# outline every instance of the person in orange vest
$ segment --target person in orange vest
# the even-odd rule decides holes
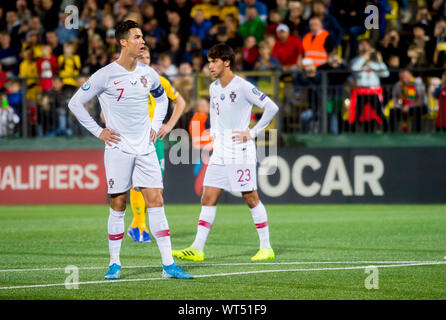
[[[206,172],[210,149],[212,151],[212,140],[209,129],[210,129],[210,120],[209,115],[210,105],[208,99],[199,99],[196,106],[196,111],[190,122],[189,129],[189,133],[191,134],[192,142],[192,147],[206,152],[199,152],[199,158],[194,161],[195,164],[193,170],[196,177],[194,184],[194,190],[197,196],[200,196],[203,184],[205,172]]]
[[[303,37],[304,58],[312,60],[314,66],[318,67],[321,65],[326,63],[328,59],[328,55],[334,50],[333,38],[328,31],[323,29],[323,25],[321,19],[315,16],[309,20],[309,27],[310,31]]]

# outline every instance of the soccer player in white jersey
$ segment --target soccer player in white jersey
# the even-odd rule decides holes
[[[136,22],[128,20],[117,24],[115,31],[115,36],[121,48],[120,58],[95,72],[90,78],[75,94],[71,99],[68,106],[82,125],[94,135],[106,143],[104,157],[107,183],[110,196],[110,212],[108,222],[108,231],[110,258],[109,269],[105,276],[106,279],[120,279],[121,264],[119,257],[122,239],[124,235],[124,218],[126,206],[126,195],[132,186],[139,188],[143,195],[148,208],[149,224],[160,250],[163,267],[163,277],[192,278],[193,276],[185,272],[175,264],[172,255],[171,243],[168,222],[165,215],[163,198],[161,190],[163,186],[161,172],[153,142],[157,137],[167,110],[167,98],[163,88],[160,84],[159,75],[150,67],[136,60],[143,54],[144,41],[141,30]],[[84,108],[84,104],[94,97],[98,97],[106,122],[106,128],[102,129]],[[152,124],[149,119],[148,106],[149,92],[155,98],[157,106]]]
[[[209,91],[211,104],[210,117],[211,126],[210,131],[213,138],[213,152],[205,175],[201,202],[202,206],[199,218],[196,237],[191,246],[182,250],[173,250],[174,257],[187,260],[204,261],[204,247],[209,233],[216,216],[216,205],[223,190],[234,192],[241,192],[243,198],[249,207],[257,230],[260,242],[260,250],[250,259],[254,261],[266,260],[275,258],[274,252],[270,245],[267,212],[259,198],[257,191],[256,166],[256,150],[254,140],[260,131],[266,128],[278,111],[278,107],[271,99],[261,92],[252,84],[233,73],[231,69],[234,62],[234,53],[231,47],[225,44],[217,44],[208,51],[209,71],[216,80],[211,85]],[[253,128],[249,129],[250,118],[253,104],[264,109],[262,116],[258,122]]]

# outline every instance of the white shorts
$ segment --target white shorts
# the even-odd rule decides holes
[[[256,164],[228,164],[224,165],[216,164],[209,164],[206,171],[204,179],[203,186],[208,186],[223,189],[230,192],[245,192],[257,190]]]
[[[132,186],[135,188],[163,188],[161,172],[157,156],[155,151],[149,153],[144,155],[137,155],[124,152],[117,148],[112,148],[110,149],[105,149],[104,160],[106,175],[108,191],[109,194],[123,193],[128,191]]]

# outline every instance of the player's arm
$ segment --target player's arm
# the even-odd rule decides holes
[[[167,112],[168,106],[168,99],[164,89],[160,82],[159,75],[150,67],[152,73],[153,73],[151,77],[153,81],[150,93],[155,100],[156,106],[152,123],[151,138],[156,143],[157,136]]]
[[[117,143],[120,141],[119,134],[108,129],[100,127],[84,107],[84,105],[88,102],[95,96],[99,95],[104,89],[103,85],[104,81],[95,73],[88,81],[83,84],[69,101],[68,106],[71,111],[82,125],[95,136],[104,141],[111,147],[111,143]]]
[[[170,133],[180,118],[185,108],[186,104],[184,99],[179,92],[176,91],[166,79],[165,81],[165,85],[163,85],[166,92],[168,98],[172,100],[174,104],[174,108],[171,116],[168,122],[162,125],[158,133],[157,137],[163,140],[165,136]]]
[[[279,109],[276,103],[263,93],[258,90],[253,86],[251,88],[247,87],[246,90],[246,96],[248,101],[254,105],[256,105],[264,110],[261,117],[257,123],[252,129],[248,129],[240,131],[234,131],[233,141],[237,143],[241,143],[246,141],[250,139],[255,139],[259,133],[267,127],[275,116]]]

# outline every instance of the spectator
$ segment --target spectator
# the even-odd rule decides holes
[[[28,5],[26,0],[17,0],[16,5],[18,19],[20,20],[20,24],[23,25],[26,21],[30,21],[32,16],[31,11],[30,9],[29,11]],[[39,21],[40,23],[40,18]]]
[[[408,61],[406,48],[404,48],[400,41],[400,36],[396,30],[391,30],[386,33],[381,42],[378,49],[382,55],[384,62],[388,63],[390,56],[399,56],[401,65],[407,65]]]
[[[86,66],[85,73],[92,74],[101,68],[105,66],[108,62],[108,58],[104,43],[102,39],[98,34],[94,34],[90,42],[89,49],[89,54]]]
[[[446,131],[446,70],[442,75],[441,81],[441,85],[435,90],[433,95],[437,100],[438,98],[438,109],[436,121],[435,123],[437,131]]]
[[[23,94],[22,93],[23,91],[21,87],[20,80],[9,80],[6,92],[7,94],[7,100],[10,106],[18,116],[22,119],[22,107],[23,109],[22,102],[22,98]]]
[[[417,11],[415,19],[415,24],[417,24],[421,25],[425,28],[426,32],[427,35],[431,38],[433,37],[434,31],[434,25],[433,21],[432,16],[427,7],[420,7]]]
[[[276,34],[276,30],[278,25],[281,24],[280,14],[279,14],[278,10],[274,9],[270,11],[269,16],[269,22],[265,31],[265,34],[271,34],[275,35]]]
[[[259,56],[255,64],[254,69],[254,70],[259,71],[279,71],[280,69],[280,63],[278,59],[272,56],[272,51],[271,47],[265,42],[263,41],[259,43]]]
[[[59,10],[53,0],[42,0],[41,2],[42,6],[42,10],[40,15],[40,19],[46,32],[51,31],[56,29],[60,23],[58,20],[59,16]],[[63,27],[64,20],[62,21],[62,25]],[[67,14],[66,13],[65,17],[69,15]]]
[[[112,56],[116,53],[118,52],[118,47],[115,35],[115,30],[113,29],[108,29],[106,32],[106,36],[105,45],[107,49],[107,56],[111,57]]]
[[[206,99],[199,99],[196,104],[196,111],[193,116],[190,122],[189,127],[189,132],[192,138],[192,147],[200,149],[209,148],[212,143],[209,130],[210,126],[209,112],[210,108],[209,101]]]
[[[0,114],[0,137],[8,137],[13,136],[14,132],[15,132],[15,128],[20,121],[20,119],[18,115],[14,112],[14,109],[10,107],[8,101],[5,96],[4,98],[3,96],[1,103]]]
[[[305,36],[303,40],[304,58],[311,59],[313,64],[317,67],[327,62],[328,58],[328,54],[335,49],[334,47],[332,38],[329,32],[323,29],[323,27],[321,19],[317,17],[310,18],[309,25],[310,31]]]
[[[196,35],[200,38],[201,42],[208,34],[208,33],[212,26],[212,22],[210,20],[206,19],[202,11],[200,10],[196,10],[194,18],[191,26],[190,33],[192,35]]]
[[[63,54],[63,47],[59,42],[59,40],[56,32],[54,31],[50,31],[46,33],[46,43],[51,46],[52,51],[55,56],[59,56],[59,55]]]
[[[314,0],[301,0],[302,6],[302,17],[305,22],[308,22],[312,15],[313,14],[312,9],[312,1]]]
[[[390,115],[389,119],[391,132],[395,132],[395,125],[403,119],[403,132],[407,132],[408,128],[406,123],[409,119],[409,117],[413,118],[413,132],[421,132],[421,126],[422,116],[427,113],[427,107],[425,104],[425,86],[420,78],[415,78],[411,72],[407,70],[402,70],[399,75],[400,79],[393,87],[393,107],[390,111]]]
[[[329,119],[329,124],[330,132],[334,134],[339,134],[339,125],[342,120],[342,114],[344,107],[344,85],[349,75],[348,69],[343,61],[334,50],[328,57],[327,63],[322,65],[318,69],[318,71],[328,71],[327,78],[328,91],[327,94],[327,111]]]
[[[52,53],[51,47],[48,45],[44,45],[42,48],[42,57],[37,59],[37,68],[40,79],[40,87],[43,93],[49,91],[52,87],[52,78],[56,75],[58,67],[57,59]]]
[[[33,49],[29,46],[24,52],[23,56],[24,58],[19,67],[19,76],[26,79],[26,97],[27,101],[35,104],[38,100],[40,89],[37,78],[39,74],[38,75],[37,65]]]
[[[186,106],[184,112],[187,115],[191,109],[193,99],[194,87],[194,79],[192,75],[193,72],[191,64],[187,62],[184,62],[180,64],[178,77],[172,82],[173,86],[177,89],[186,102]],[[186,128],[186,125],[183,125],[182,128]]]
[[[344,33],[344,29],[340,25],[334,16],[327,12],[324,2],[321,0],[316,0],[313,4],[313,16],[318,17],[322,22],[324,30],[327,30],[333,39],[333,45],[336,49],[340,44]]]
[[[190,12],[190,17],[194,19],[196,11],[201,10],[203,14],[205,19],[208,20],[216,22],[219,19],[220,15],[220,7],[219,5],[214,3],[210,0],[203,0],[199,2],[201,3],[196,3],[192,8]]]
[[[291,72],[297,68],[297,64],[303,53],[303,47],[301,42],[299,38],[289,35],[289,29],[287,25],[282,24],[277,27],[277,39],[274,46],[272,50],[272,55],[279,60],[281,67],[282,72]]]
[[[159,56],[159,58],[158,65],[161,76],[162,75],[169,79],[171,81],[175,80],[175,79],[178,75],[178,68],[172,63],[172,59],[170,54],[167,52],[163,53]]]
[[[81,69],[81,61],[79,56],[75,52],[75,48],[74,44],[69,42],[64,44],[64,53],[58,57],[58,61],[59,75],[62,79],[64,93],[68,96],[72,96],[75,92],[77,88],[77,78]]]
[[[276,35],[270,35],[266,34],[264,40],[264,41],[268,46],[271,50],[272,51],[275,45],[277,38],[276,40]],[[276,58],[277,60],[277,57]]]
[[[78,39],[78,30],[74,28],[70,29],[69,28],[65,28],[65,20],[68,18],[69,14],[64,12],[63,12],[59,14],[59,24],[55,31],[57,34],[59,39],[59,43],[63,45],[67,42],[70,42]],[[48,1],[52,1],[50,0],[45,0]],[[51,30],[53,29],[48,29]]]
[[[70,128],[71,123],[69,122],[71,117],[66,107],[67,103],[67,99],[72,96],[66,94],[63,89],[64,85],[62,79],[59,77],[55,77],[53,80],[53,88],[45,94],[42,98],[42,107],[43,113],[46,119],[48,127],[46,131],[46,135],[66,136],[70,136],[72,134]],[[77,81],[76,86],[77,88]]]
[[[412,29],[413,31],[413,37],[411,43],[408,47],[412,47],[420,49],[423,53],[422,55],[424,59],[422,59],[422,63],[420,65],[428,67],[430,61],[432,61],[433,55],[433,50],[434,46],[431,40],[428,35],[427,35],[423,24],[415,24]],[[419,64],[414,64],[411,60],[411,64],[417,65]],[[409,58],[410,58],[409,52],[408,54]]]
[[[224,4],[221,8],[219,17],[220,21],[225,21],[226,17],[230,15],[237,21],[239,21],[239,12],[238,8],[235,3],[237,2],[234,0],[225,0],[224,3]]]
[[[356,87],[352,89],[351,103],[350,108],[349,122],[355,132],[357,123],[364,123],[364,132],[373,132],[376,124],[381,125],[386,132],[387,126],[386,120],[383,115],[383,96],[380,78],[385,78],[389,76],[389,72],[386,65],[383,61],[381,54],[373,49],[367,40],[362,40],[359,44],[359,56],[355,57],[351,62],[351,68],[352,74]]]
[[[347,56],[349,60],[352,59],[357,55],[358,45],[358,41],[357,37],[365,33],[366,31],[364,24],[366,17],[365,15],[366,1],[360,0],[336,0],[335,9],[335,16],[337,20],[345,31],[348,36],[349,34],[349,44],[350,50]]]
[[[256,42],[258,43],[263,40],[265,32],[266,26],[266,22],[261,19],[258,15],[257,9],[254,5],[246,7],[246,19],[244,23],[240,25],[239,30],[242,37],[245,38],[250,35],[252,35],[256,38]]]
[[[198,54],[203,56],[202,43],[199,37],[195,35],[191,35],[188,40],[186,44],[185,52],[184,57],[184,61],[188,62],[192,65],[193,56],[197,54],[198,56]],[[200,68],[201,70],[201,65]]]
[[[37,32],[33,31],[29,31],[26,36],[26,42],[22,42],[22,52],[30,47],[33,51],[33,53],[35,57],[41,57],[42,51],[42,46],[38,39],[38,35]]]
[[[224,23],[220,23],[215,25],[210,29],[209,34],[203,42],[203,46],[206,48],[203,53],[207,52],[207,50],[216,44],[221,43],[225,43],[234,48],[243,46],[244,41],[238,32],[235,24],[236,19],[231,16],[227,16]]]
[[[297,1],[291,1],[288,3],[289,11],[288,15],[285,21],[290,30],[290,35],[301,38],[305,35],[306,24],[302,17],[303,8],[301,3]]]
[[[169,49],[168,52],[170,55],[172,59],[173,64],[177,67],[179,67],[179,66],[183,60],[184,52],[182,48],[181,47],[181,40],[177,33],[170,33],[168,36]]]
[[[242,47],[243,59],[244,66],[243,69],[249,71],[253,70],[255,64],[259,56],[259,52],[258,48],[256,44],[256,40],[254,36],[250,35],[250,36],[246,37],[244,42],[244,46]]]
[[[3,70],[9,74],[17,74],[19,66],[19,58],[17,50],[11,46],[11,35],[5,31],[0,33],[0,62],[3,66]]]
[[[321,76],[316,67],[311,61],[304,59],[302,65],[302,72],[298,73],[294,81],[295,81],[296,95],[300,98],[305,92],[306,94],[309,108],[300,114],[300,127],[302,133],[318,133],[319,129],[319,112],[320,98],[319,91],[321,83]],[[306,90],[303,93],[302,89]]]
[[[205,61],[203,55],[200,51],[194,51],[192,55],[192,64],[191,62],[193,72],[195,73],[199,73],[201,72],[204,65],[205,65]]]
[[[276,8],[274,8],[278,11],[280,18],[279,20],[283,22],[285,21],[288,15],[289,11],[288,4],[288,0],[276,0]]]
[[[1,63],[0,64],[0,93],[3,93],[5,89],[5,85],[8,83],[7,74],[3,69],[3,67]]]
[[[434,43],[434,47],[433,62],[434,66],[438,67],[442,67],[446,66],[446,18],[442,18],[438,20],[435,26],[434,35],[435,42]]]
[[[16,11],[9,11],[6,13],[7,31],[10,35],[11,41],[11,47],[18,49],[20,48],[20,39],[19,35],[21,26],[21,24]]]
[[[245,0],[240,2],[238,7],[239,11],[239,24],[241,25],[247,21],[248,19],[249,21],[248,7],[253,6],[257,9],[257,14],[261,20],[265,23],[266,23],[268,16],[268,8],[263,2],[255,0]]]
[[[45,34],[41,24],[40,18],[38,16],[34,16],[30,18],[29,25],[29,32],[33,31],[34,32],[37,34],[39,44],[40,43],[44,43],[45,38]]]

